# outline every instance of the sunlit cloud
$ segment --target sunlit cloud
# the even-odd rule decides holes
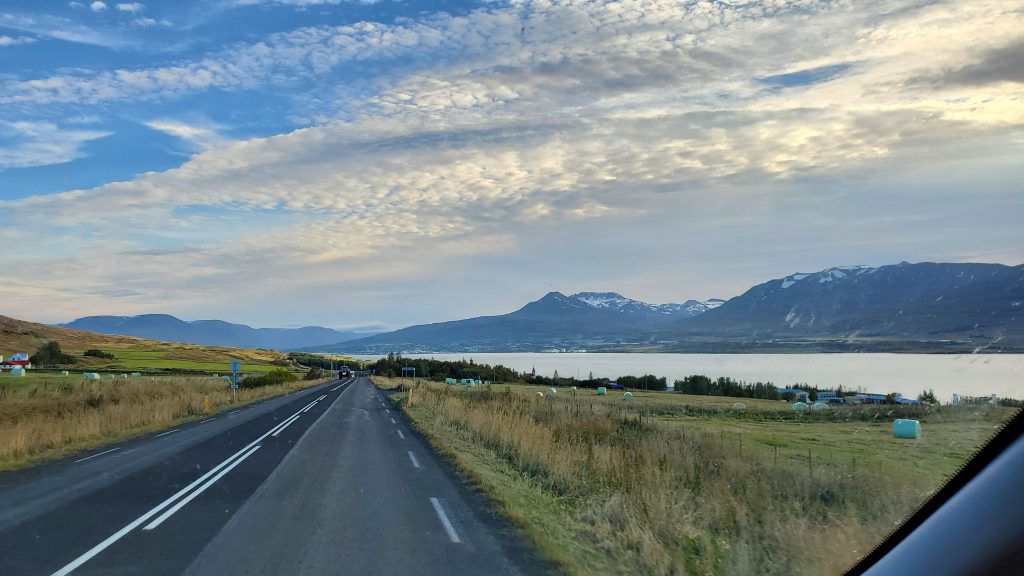
[[[682,253],[708,267],[728,253],[722,246],[736,238],[777,237],[789,254],[773,256],[782,268],[813,244],[817,261],[859,250],[881,259],[887,242],[895,261],[901,249],[929,255],[928,240],[949,254],[995,253],[978,244],[951,250],[935,230],[956,220],[951,206],[972,203],[966,225],[998,213],[983,243],[1023,237],[1000,219],[1024,215],[1008,186],[1024,123],[1021,66],[1024,14],[1008,2],[899,2],[686,3],[654,0],[631,2],[525,2],[481,8],[460,16],[438,14],[383,23],[306,27],[212,50],[199,57],[129,69],[71,70],[37,78],[1,80],[0,101],[11,106],[116,106],[122,103],[197,101],[202,94],[255,93],[302,85],[283,114],[310,120],[301,128],[259,139],[226,138],[223,125],[178,114],[153,115],[143,125],[182,140],[195,152],[182,166],[92,188],[2,202],[0,207],[21,229],[4,240],[23,247],[60,234],[51,251],[57,265],[42,273],[39,285],[70,308],[80,285],[85,303],[102,303],[110,285],[124,286],[118,310],[140,311],[164,299],[226,303],[216,292],[240,277],[249,278],[237,302],[263,302],[287,289],[323,295],[332,286],[358,287],[452,277],[470,259],[513,258],[527,250],[546,269],[559,250],[601,244],[613,233],[636,252],[636,264]],[[943,211],[918,223],[875,221],[870,206],[876,202],[895,214],[914,206],[912,187],[894,182],[932,170],[938,156],[965,167],[960,182],[992,177],[984,191],[927,192]],[[46,147],[58,139],[56,124],[39,125],[35,136],[23,126],[21,147],[0,152],[0,166],[41,165]],[[49,150],[50,161],[79,156],[82,144],[104,133],[63,130],[64,147]],[[686,297],[729,296],[724,280],[687,296],[679,289],[635,296],[661,302]],[[343,71],[396,64],[396,69],[365,78],[357,91]],[[32,291],[9,287],[7,297],[31,306]],[[751,247],[748,264],[766,266],[760,245]],[[99,251],[117,255],[98,264],[86,256]],[[890,179],[884,187],[870,181],[879,173]],[[573,229],[570,242],[558,234]]]

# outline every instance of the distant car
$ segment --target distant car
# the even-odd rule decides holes
[[[350,378],[353,374],[349,367],[343,365],[339,370],[339,378]]]

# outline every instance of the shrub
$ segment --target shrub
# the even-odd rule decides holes
[[[295,375],[288,371],[283,369],[277,369],[260,376],[249,377],[243,380],[239,384],[239,388],[248,389],[281,384],[294,381],[298,379]]]
[[[324,377],[324,370],[318,367],[314,367],[306,372],[304,379],[307,380],[314,380],[319,379]]]
[[[83,356],[89,357],[93,357],[112,360],[117,360],[114,354],[105,352],[99,349],[92,348],[94,349],[89,349],[83,352]]]

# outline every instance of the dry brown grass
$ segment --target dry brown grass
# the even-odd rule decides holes
[[[126,336],[100,334],[50,325],[24,321],[0,315],[0,354],[10,354],[18,352],[32,353],[41,345],[52,340],[59,342],[64,351],[78,356],[86,349],[95,348],[114,351],[121,350],[142,350],[166,352],[166,358],[195,361],[226,362],[235,357],[245,362],[258,362],[267,363],[284,358],[283,354],[274,351],[217,346],[205,346],[177,343],[171,343]],[[77,366],[82,367],[104,364],[110,361],[101,359],[80,357]]]
[[[935,487],[910,475],[893,479],[869,470],[854,471],[842,466],[820,466],[811,471],[803,464],[743,452],[694,427],[683,429],[641,422],[636,413],[624,414],[612,408],[591,412],[589,407],[564,396],[553,398],[527,397],[502,387],[470,389],[422,383],[413,388],[414,403],[404,407],[416,423],[440,447],[454,456],[534,539],[542,552],[571,574],[838,574],[878,541]],[[555,525],[569,534],[547,536]],[[375,378],[380,386],[393,386],[396,382]],[[534,494],[521,497],[524,482]]]
[[[240,389],[233,404],[230,391],[223,380],[201,377],[145,377],[128,380],[83,381],[66,377],[35,379],[29,386],[0,385],[0,470],[6,470],[53,458],[76,450],[93,447],[132,436],[161,429],[183,421],[205,415],[203,398],[208,397],[212,413],[231,407],[318,384],[327,380],[301,381],[255,389]]]

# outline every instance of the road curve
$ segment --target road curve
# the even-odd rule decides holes
[[[491,515],[485,500],[464,485],[366,378],[334,382],[177,428],[0,477],[0,575],[128,574],[167,575],[241,574],[529,574],[548,570],[525,549],[509,525]]]

